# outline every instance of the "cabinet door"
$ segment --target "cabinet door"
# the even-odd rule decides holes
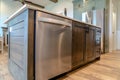
[[[95,33],[94,29],[89,28],[87,29],[86,30],[86,60],[87,62],[93,60],[95,57],[94,51],[95,45],[94,47],[95,43],[94,34]]]
[[[83,63],[84,59],[84,55],[85,41],[85,29],[81,27],[78,27],[74,26],[73,28],[72,41],[73,42],[72,45],[73,49],[72,47],[72,64],[73,68],[79,66]]]
[[[71,70],[71,49],[72,29],[72,25],[70,20],[55,16],[45,13],[41,12],[37,12],[36,15],[37,18],[36,23],[36,35],[35,43],[36,48],[35,50],[36,54],[35,63],[36,70],[35,68],[36,74],[36,80],[47,80],[56,76],[62,74]]]

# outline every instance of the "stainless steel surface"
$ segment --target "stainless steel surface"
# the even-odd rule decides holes
[[[63,73],[68,71],[71,70],[71,44],[72,36],[71,25],[67,25],[70,24],[72,24],[71,21],[66,19],[51,15],[45,14],[46,13],[37,12],[36,30],[36,80],[47,80],[56,76]],[[44,18],[44,21],[42,17],[49,17],[49,20],[48,18]]]
[[[54,19],[50,18],[39,17],[39,21],[49,23],[58,24],[66,26],[70,26],[71,27],[73,25],[64,21]]]

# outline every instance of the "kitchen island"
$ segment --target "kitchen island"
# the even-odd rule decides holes
[[[4,23],[8,24],[9,32],[9,60],[9,69],[15,80],[47,80],[54,77],[64,73],[68,72],[81,66],[82,65],[87,63],[96,59],[100,59],[101,47],[101,28],[98,27],[93,25],[81,22],[80,21],[56,14],[40,9],[37,7],[29,5],[24,5],[21,9],[16,12],[9,18]]]

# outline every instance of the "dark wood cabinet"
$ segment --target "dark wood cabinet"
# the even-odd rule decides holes
[[[85,50],[86,56],[85,55],[86,61],[87,62],[93,60],[95,57],[94,51],[95,49],[95,45],[94,47],[95,43],[95,28],[88,28],[92,26],[88,26],[86,29],[86,41],[85,46],[86,46]]]
[[[99,60],[100,56],[101,46],[100,47],[101,41],[101,35],[100,30],[101,30],[100,28],[96,28],[96,27],[85,24],[79,23],[74,21],[73,23],[72,34],[72,69],[79,67],[79,66],[87,63],[91,61],[96,59],[97,57]]]
[[[85,30],[84,25],[79,25],[77,23],[73,24],[74,28],[73,26],[72,33],[73,33],[72,36],[72,64],[73,68],[75,68],[79,66],[84,63],[84,57],[85,51],[84,53],[85,43]]]

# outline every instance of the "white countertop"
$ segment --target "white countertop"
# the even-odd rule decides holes
[[[26,4],[22,7],[12,15],[4,22],[6,24],[12,19],[23,12],[24,10],[29,9],[37,10],[51,14],[65,18],[73,20],[87,25],[95,26],[100,28],[101,27],[91,24],[87,24],[89,23],[82,22],[79,20],[74,19],[61,15],[47,11],[48,10],[41,9],[38,7],[31,5]]]

